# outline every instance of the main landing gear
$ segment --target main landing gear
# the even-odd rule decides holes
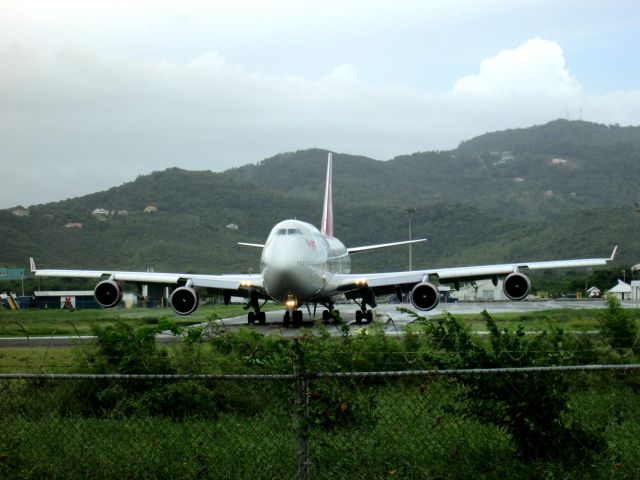
[[[245,309],[253,308],[253,311],[248,312],[247,318],[248,320],[248,324],[253,324],[257,322],[261,325],[266,325],[266,316],[265,312],[261,311],[261,307],[265,305],[266,301],[261,305],[259,303],[258,296],[254,295],[250,297]]]
[[[356,324],[361,324],[364,319],[369,325],[372,322],[373,318],[373,314],[372,310],[368,310],[365,308],[361,309],[363,310],[356,310],[355,314],[355,318]]]
[[[361,310],[356,310],[355,314],[355,318],[356,324],[361,324],[364,320],[368,324],[372,323],[373,318],[373,314],[372,310],[367,310],[367,300],[363,295],[362,301],[359,305]],[[371,306],[375,307],[375,301],[369,301]]]
[[[266,323],[266,316],[265,312],[259,310],[255,312],[252,312],[254,311],[248,313],[248,324],[253,324],[257,322],[261,325],[265,325]]]
[[[322,319],[326,324],[332,320],[336,323],[340,323],[341,319],[339,311],[334,309],[334,303],[323,303],[323,306],[327,309],[322,311]]]

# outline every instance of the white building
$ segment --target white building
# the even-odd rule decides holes
[[[587,297],[590,298],[597,298],[601,297],[602,294],[600,289],[595,286],[591,286],[587,291]]]
[[[29,216],[29,210],[24,208],[19,207],[19,208],[14,209],[12,212],[13,215],[20,217],[25,217]]]
[[[97,208],[92,211],[92,215],[97,216],[107,216],[109,215],[109,211],[105,209],[101,208]]]
[[[618,284],[612,288],[608,290],[608,294],[613,296],[619,300],[627,300],[631,299],[632,286],[619,279],[618,280]]]
[[[498,301],[507,300],[503,290],[503,281],[501,278],[495,286],[491,280],[478,281],[466,284],[461,286],[458,292],[453,293],[459,300],[466,301]]]

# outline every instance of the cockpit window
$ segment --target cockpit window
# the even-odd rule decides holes
[[[299,229],[295,228],[283,229],[285,228],[281,229],[278,229],[277,234],[277,235],[281,236],[288,235],[302,235],[302,231]]]

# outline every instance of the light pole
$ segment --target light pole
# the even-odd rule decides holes
[[[414,213],[415,215],[416,209],[417,208],[405,208],[404,213],[407,215],[408,219],[408,225],[409,241],[413,240],[412,239],[412,217]],[[409,243],[409,271],[412,271],[412,245],[413,244]]]
[[[588,297],[588,291],[587,293],[588,284],[588,280],[589,274],[591,270],[591,267],[587,267],[586,271],[585,280],[585,298]]]

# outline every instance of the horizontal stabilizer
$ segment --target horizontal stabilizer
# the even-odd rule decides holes
[[[264,248],[264,244],[249,243],[243,242],[238,242],[238,245],[254,247],[260,248]]]
[[[357,253],[374,250],[389,247],[417,243],[426,241],[426,239],[422,239],[418,239],[414,240],[404,241],[389,243],[372,245],[357,247],[347,248],[349,254]]]

